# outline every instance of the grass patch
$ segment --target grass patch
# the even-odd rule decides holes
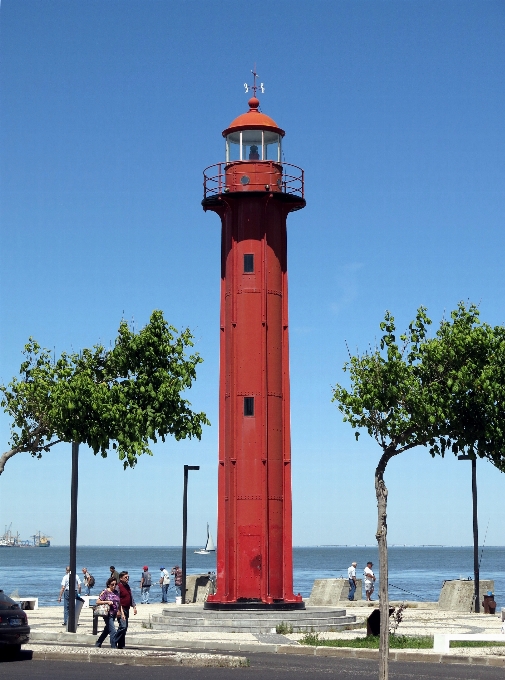
[[[489,646],[505,647],[505,641],[501,642],[501,641],[492,642],[494,641],[473,641],[455,640],[451,640],[450,643],[450,647],[458,648],[465,647],[491,647]]]
[[[349,640],[338,639],[332,640],[321,638],[319,633],[307,633],[298,641],[302,644],[318,646],[379,649],[379,636],[368,636],[364,638],[356,638]],[[416,636],[390,635],[389,642],[391,649],[433,649],[433,636]]]
[[[282,622],[276,626],[276,633],[279,634],[284,634],[282,635],[293,633],[293,626],[287,623],[283,622]]]

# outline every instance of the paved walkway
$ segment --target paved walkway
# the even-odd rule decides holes
[[[308,654],[339,654],[345,650],[331,648],[308,648],[297,644],[303,634],[296,633],[281,635],[257,635],[250,633],[190,632],[175,632],[157,631],[150,628],[150,617],[174,606],[158,603],[149,605],[139,605],[137,617],[131,612],[127,641],[128,647],[147,648],[170,648],[251,652],[268,652]],[[413,635],[432,635],[436,633],[484,633],[499,634],[501,630],[501,616],[441,611],[434,607],[430,609],[420,608],[405,609],[403,621],[398,630],[398,634]],[[67,633],[62,625],[63,611],[61,607],[46,607],[27,612],[33,634],[31,639],[33,643],[49,642],[68,643],[75,640],[77,644],[91,645],[94,641],[92,634],[92,609],[82,609],[77,635]],[[354,606],[348,610],[363,624],[363,628],[335,633],[328,632],[320,634],[320,639],[349,639],[366,636],[365,620],[371,614],[371,607],[364,606]],[[500,665],[505,662],[505,647],[483,648],[451,648],[448,654],[459,657],[493,657]],[[421,650],[407,653],[415,654],[439,656],[431,650]],[[348,650],[351,656],[365,652],[365,656],[374,650]],[[186,605],[188,607],[201,608],[201,605]],[[279,612],[279,624],[282,620],[282,612]]]

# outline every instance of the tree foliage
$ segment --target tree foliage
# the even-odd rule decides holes
[[[420,307],[408,330],[397,339],[394,318],[388,311],[380,327],[383,333],[379,346],[361,355],[352,356],[343,369],[350,373],[351,389],[336,385],[333,396],[346,421],[356,430],[356,440],[363,428],[381,445],[382,453],[375,472],[375,486],[378,510],[377,540],[379,548],[380,570],[381,650],[379,680],[386,680],[388,676],[388,627],[387,490],[384,480],[385,467],[393,457],[416,446],[426,446],[432,456],[444,456],[447,451],[457,454],[461,451],[488,459],[501,470],[505,470],[505,433],[504,429],[505,379],[505,329],[480,323],[478,308],[461,303],[451,314],[450,320],[443,320],[433,339],[428,337],[428,328],[431,323],[425,308]]]
[[[424,307],[419,308],[415,319],[397,343],[394,317],[387,311],[380,327],[383,332],[379,347],[362,355],[351,356],[343,369],[350,373],[352,390],[336,385],[333,396],[346,421],[357,430],[363,428],[377,441],[383,450],[401,452],[418,445],[427,446],[430,454],[444,456],[447,451],[457,454],[464,450],[469,454],[487,458],[503,470],[505,440],[505,327],[492,327],[481,322],[477,306],[460,303],[449,320],[443,320],[433,339],[426,336],[431,322]]]
[[[141,454],[152,454],[149,444],[172,434],[176,440],[194,437],[201,438],[203,425],[210,424],[205,414],[194,412],[182,393],[191,387],[196,377],[196,366],[204,360],[196,353],[186,356],[187,349],[194,346],[189,328],[180,333],[166,322],[161,311],[154,311],[148,324],[136,333],[122,320],[113,348],[105,349],[101,344],[74,354],[63,353],[54,361],[49,351],[41,348],[31,337],[24,349],[25,359],[21,365],[19,378],[14,378],[7,386],[0,385],[3,395],[0,404],[12,420],[10,449],[0,457],[0,475],[9,457],[21,452],[29,452],[32,456],[39,457],[57,443],[76,441],[86,444],[97,454],[106,457],[110,449],[115,449],[125,468],[134,467]]]

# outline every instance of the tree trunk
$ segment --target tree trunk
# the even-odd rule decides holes
[[[375,472],[375,485],[378,513],[378,523],[376,537],[378,544],[380,577],[379,578],[380,637],[379,672],[379,680],[388,680],[389,634],[389,608],[388,585],[388,564],[387,541],[387,498],[388,492],[383,478],[387,462],[396,454],[394,450],[386,449],[380,460]]]

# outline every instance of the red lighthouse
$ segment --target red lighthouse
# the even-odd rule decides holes
[[[303,170],[281,161],[281,147],[284,133],[271,118],[259,111],[254,75],[253,96],[249,101],[249,111],[237,117],[223,133],[226,141],[226,161],[205,169],[203,208],[218,213],[222,222],[221,269],[219,435],[217,586],[217,594],[209,596],[205,605],[206,609],[249,608],[305,608],[301,596],[293,593],[291,481],[286,221],[288,214],[305,206]]]

